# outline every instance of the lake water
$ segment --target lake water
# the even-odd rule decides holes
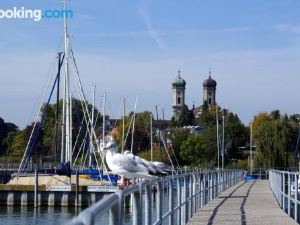
[[[77,215],[85,208],[65,207],[43,207],[35,208],[31,206],[0,206],[0,225],[48,225],[59,225],[64,224]],[[123,219],[124,225],[128,225],[132,224],[132,213],[130,207],[130,201],[128,198],[126,201],[126,205],[124,208],[124,212]],[[99,216],[96,220],[99,225],[108,225],[108,209],[103,215]],[[163,198],[164,203],[163,212],[165,213],[168,209],[167,193],[165,191]],[[156,217],[156,212],[155,201],[152,204],[152,221],[153,223]],[[167,224],[168,220],[163,223]],[[175,203],[176,201],[176,193],[175,195]]]
[[[77,215],[81,211],[85,209],[80,208],[70,207],[71,208],[63,207],[41,207],[37,208],[24,206],[0,206],[0,224],[7,225],[53,225],[59,225],[64,224]],[[97,224],[106,225],[108,224],[108,212],[105,212],[101,217],[97,218]],[[131,213],[130,209],[125,209],[125,214],[123,220],[126,225],[132,224],[131,219]]]

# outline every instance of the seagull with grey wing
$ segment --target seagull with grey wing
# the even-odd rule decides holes
[[[122,154],[118,152],[118,148],[115,142],[111,140],[110,141],[106,143],[104,149],[102,150],[106,153],[105,158],[106,162],[108,166],[112,172],[125,178],[140,178],[149,179],[153,178],[153,176],[149,174],[149,170],[144,166],[136,162],[136,160],[126,155]]]

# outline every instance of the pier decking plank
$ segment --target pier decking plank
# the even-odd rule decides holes
[[[239,184],[229,189],[203,207],[189,220],[188,225],[202,225],[206,224],[211,225],[284,225],[293,225],[297,223],[280,209],[270,188],[267,180],[262,181],[255,181],[239,183]]]

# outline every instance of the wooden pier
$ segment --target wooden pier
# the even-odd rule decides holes
[[[274,225],[292,225],[297,223],[285,213],[279,206],[269,186],[268,180],[259,181],[243,182],[232,187],[224,192],[219,196],[203,207],[199,209],[195,215],[189,220],[188,225],[202,225],[206,224],[211,225]]]

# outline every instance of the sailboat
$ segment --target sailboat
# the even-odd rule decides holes
[[[94,180],[100,180],[105,185],[116,185],[119,177],[115,175],[109,174],[108,170],[104,161],[104,157],[100,148],[101,141],[99,141],[95,131],[94,120],[94,108],[95,102],[93,102],[92,110],[90,110],[83,89],[73,51],[72,49],[68,32],[68,24],[66,16],[64,14],[64,42],[63,51],[59,53],[57,58],[58,64],[58,68],[51,87],[49,84],[44,96],[34,124],[22,159],[17,173],[13,175],[13,179],[16,178],[17,182],[21,182],[19,178],[23,177],[32,178],[34,175],[32,170],[29,170],[29,163],[32,158],[33,153],[45,119],[47,110],[54,93],[55,87],[57,90],[57,107],[59,107],[59,97],[60,89],[63,89],[61,127],[61,140],[59,165],[54,168],[39,170],[40,176],[48,177],[45,182],[49,182],[53,176],[64,176],[66,181],[69,176],[69,183],[72,184],[71,176],[77,173],[87,175]],[[89,161],[88,168],[78,170],[73,161],[74,146],[73,145],[73,102],[74,100],[71,94],[71,71],[74,71],[74,79],[78,89],[83,115],[83,120],[86,126],[89,137]],[[55,152],[58,157],[58,135],[59,123],[56,121],[55,130]],[[102,136],[105,137],[105,115],[103,115],[103,127]],[[96,168],[92,168],[92,159],[93,157],[96,164]],[[46,92],[50,92],[46,102],[45,104]],[[87,184],[99,184],[90,180]],[[66,10],[66,1],[64,1],[64,10]],[[61,75],[62,69],[64,73]],[[59,110],[57,109],[57,115]]]

